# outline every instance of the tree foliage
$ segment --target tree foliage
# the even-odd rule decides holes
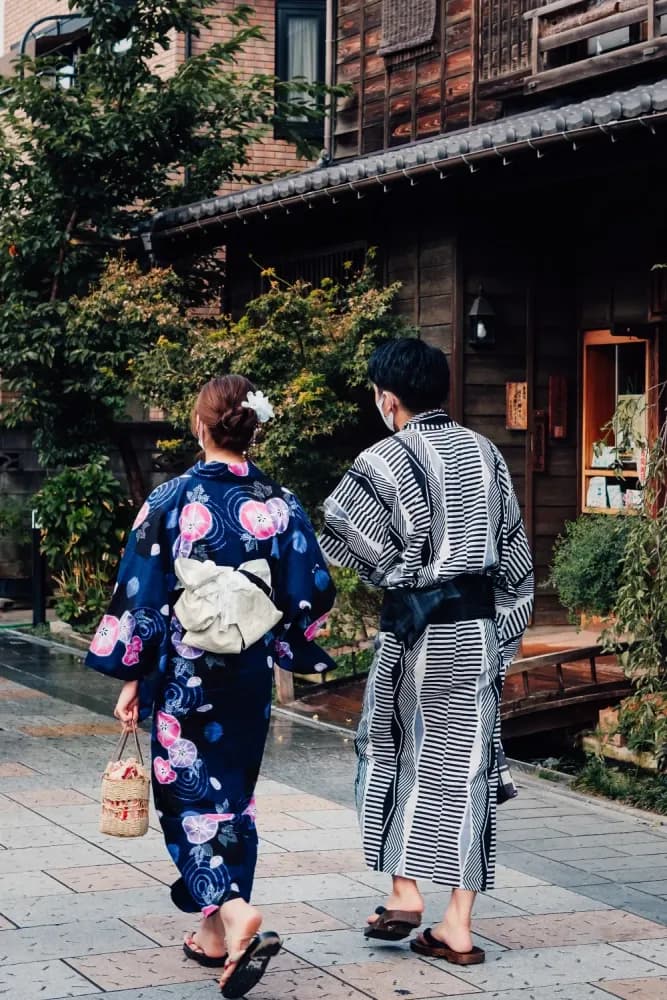
[[[117,568],[123,538],[128,525],[129,509],[120,484],[110,468],[107,457],[102,457],[79,468],[68,467],[48,479],[33,500],[42,532],[42,548],[56,584],[56,611],[63,620],[77,627],[89,628],[98,620],[106,605]]]
[[[414,332],[392,309],[399,285],[378,286],[371,258],[358,274],[349,266],[347,280],[338,282],[325,278],[317,288],[301,281],[285,283],[271,270],[263,272],[269,289],[249,304],[239,321],[227,320],[222,327],[204,332],[193,328],[186,341],[167,336],[160,337],[155,347],[138,358],[134,368],[134,388],[143,401],[161,407],[184,436],[168,444],[176,448],[192,440],[189,431],[190,413],[197,391],[208,379],[231,371],[245,375],[272,398],[277,417],[264,426],[253,456],[266,472],[295,489],[313,513],[352,458],[366,442],[377,439],[380,430],[367,387],[367,361],[372,351],[381,340]]]
[[[252,146],[276,120],[320,114],[312,99],[313,88],[303,83],[284,85],[265,73],[241,74],[238,64],[248,43],[261,35],[244,3],[225,16],[225,39],[185,61],[166,79],[159,62],[179,33],[199,34],[214,19],[205,0],[70,0],[70,6],[89,19],[90,44],[77,60],[75,76],[63,87],[62,70],[70,58],[64,54],[18,60],[13,76],[0,79],[0,354],[6,387],[21,394],[20,404],[0,414],[8,427],[29,420],[43,465],[77,464],[111,443],[110,429],[121,407],[117,383],[138,324],[124,335],[116,324],[118,359],[110,360],[115,349],[105,316],[99,330],[90,322],[95,306],[89,305],[81,318],[81,303],[101,274],[106,258],[124,251],[136,253],[140,245],[137,234],[157,210],[214,194],[225,182],[238,177],[248,165]],[[98,351],[113,377],[90,371],[91,356]]]
[[[566,523],[564,534],[558,538],[555,545],[548,583],[556,589],[560,602],[568,611],[573,622],[582,614],[606,617],[614,606],[619,585],[629,526],[627,518],[585,514],[575,521]]]
[[[655,752],[667,768],[667,442],[667,420],[650,449],[642,507],[636,515],[628,518],[627,541],[621,570],[619,587],[613,607],[614,623],[602,636],[608,649],[618,651],[622,663],[633,682],[637,696],[621,706],[621,722],[629,737],[636,730],[636,745]],[[626,640],[630,644],[626,650],[621,647]]]

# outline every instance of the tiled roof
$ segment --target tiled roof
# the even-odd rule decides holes
[[[268,212],[271,208],[299,199],[308,200],[321,194],[335,195],[336,189],[364,186],[374,182],[382,184],[424,168],[447,169],[450,164],[469,163],[488,154],[510,155],[513,150],[563,137],[572,141],[577,134],[598,130],[612,130],[627,122],[649,119],[667,111],[667,78],[653,83],[558,107],[547,107],[504,118],[488,124],[460,130],[381,152],[317,167],[235,193],[164,211],[155,215],[152,232],[158,233],[184,226],[202,226],[258,211]]]

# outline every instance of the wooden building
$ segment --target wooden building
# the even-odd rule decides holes
[[[337,80],[350,84],[350,94],[339,102],[333,123],[330,163],[255,188],[164,213],[155,219],[154,247],[165,262],[200,247],[225,246],[228,257],[228,308],[236,312],[261,289],[259,273],[251,257],[289,276],[317,280],[369,246],[377,247],[385,279],[402,281],[399,308],[450,356],[453,378],[450,408],[455,417],[493,438],[509,461],[536,556],[539,581],[545,578],[554,541],[566,522],[591,506],[593,480],[611,479],[610,471],[596,469],[592,446],[622,396],[647,396],[652,426],[659,420],[656,389],[667,353],[667,281],[654,266],[667,261],[665,171],[667,108],[667,0],[559,0],[544,5],[536,0],[339,0],[335,23]],[[539,590],[535,623],[561,622],[565,614],[548,590]],[[637,473],[630,466],[621,489],[605,509],[617,513],[625,491],[638,488]]]

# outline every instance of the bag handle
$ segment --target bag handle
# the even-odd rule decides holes
[[[129,729],[124,730],[121,736],[114,755],[114,760],[120,760],[131,732],[134,738],[138,761],[143,765],[144,763],[143,757],[138,738],[137,729],[136,724]]]

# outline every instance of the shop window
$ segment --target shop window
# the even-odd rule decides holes
[[[278,0],[276,7],[276,76],[283,81],[299,80],[311,83],[323,83],[325,78],[326,0],[308,0],[304,2],[297,0]],[[287,138],[296,133],[313,140],[323,141],[323,120],[309,120],[307,116],[295,115],[289,122],[276,127],[276,138]],[[304,97],[295,88],[293,96],[296,101],[304,102]],[[314,106],[317,100],[306,98],[306,102]]]
[[[641,502],[648,442],[652,441],[655,405],[652,394],[655,383],[655,346],[653,340],[627,336],[613,336],[610,331],[591,331],[584,334],[583,352],[582,506],[583,512],[615,514],[632,512]]]

